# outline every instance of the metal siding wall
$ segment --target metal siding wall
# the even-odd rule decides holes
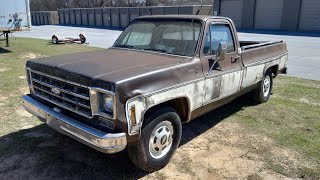
[[[65,23],[66,25],[70,25],[70,18],[69,9],[66,9],[63,11],[65,19]]]
[[[110,9],[108,8],[104,8],[102,9],[103,21],[103,26],[106,27],[111,27],[111,18]]]
[[[242,20],[242,0],[221,0],[220,9],[220,15],[223,16],[227,17],[232,19],[235,24],[237,28],[241,28]]]
[[[297,30],[298,28],[299,19],[299,15],[301,4],[301,0],[284,0],[282,17],[281,28],[281,29],[288,30]]]
[[[112,8],[110,9],[111,15],[111,26],[114,28],[119,28],[120,26],[120,19],[119,8]]]
[[[47,25],[49,24],[48,19],[48,15],[49,17],[50,12],[45,12],[43,13],[44,19],[44,24]]]
[[[95,16],[96,27],[97,26],[99,27],[103,26],[103,20],[102,9],[100,8],[98,8],[94,10]]]
[[[256,0],[243,0],[242,6],[247,8],[242,8],[242,22],[241,27],[245,29],[252,29],[254,28],[254,24],[255,4]]]
[[[283,0],[267,0],[269,1],[263,0],[256,0],[255,19],[255,26],[254,24],[255,29],[280,29],[281,25],[282,15],[283,4]]]
[[[81,25],[82,23],[81,10],[82,9],[75,9],[74,12],[75,10],[76,20],[76,25]]]
[[[91,26],[95,26],[96,25],[95,18],[95,9],[89,9],[87,10],[88,14],[88,25]]]
[[[81,25],[89,26],[88,25],[88,13],[87,9],[81,9],[81,16],[82,24]]]
[[[130,21],[129,13],[129,9],[127,8],[119,8],[120,18],[120,27],[122,28],[126,28],[128,25]]]
[[[153,7],[149,8],[151,9],[151,14],[154,15],[163,15],[164,13],[164,7],[159,7],[161,6],[157,7]]]
[[[178,7],[176,6],[177,7],[171,6],[173,7],[168,6],[166,7],[164,7],[164,11],[165,15],[168,15],[175,14],[175,15],[179,14]]]
[[[320,29],[320,0],[302,0],[300,15],[299,26],[299,30],[308,30],[319,31]]]
[[[64,16],[64,12],[63,9],[59,9],[58,11],[59,15],[59,23],[61,24],[65,24]],[[40,19],[38,15],[38,12],[37,14],[37,24],[40,24]]]
[[[137,7],[130,7],[129,10],[129,18],[130,22],[135,18],[139,16],[139,8]]]
[[[75,10],[73,9],[69,9],[70,23],[71,25],[75,25],[76,23],[76,17]]]

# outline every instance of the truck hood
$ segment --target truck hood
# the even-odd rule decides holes
[[[127,78],[143,74],[159,69],[168,67],[190,61],[192,59],[182,57],[143,51],[138,51],[123,49],[110,49],[106,50],[95,51],[78,53],[38,59],[36,60],[29,60],[26,65],[33,70],[39,71],[47,74],[89,86],[99,85],[99,82],[107,82],[116,83]]]

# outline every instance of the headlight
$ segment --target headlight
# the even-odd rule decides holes
[[[115,95],[113,92],[98,88],[92,87],[90,87],[90,101],[92,112],[93,115],[102,116],[108,118],[115,118],[114,110],[115,104]]]
[[[113,96],[111,95],[104,95],[104,100],[103,104],[104,108],[107,112],[113,113]]]

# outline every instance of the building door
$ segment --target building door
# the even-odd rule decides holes
[[[242,0],[221,0],[220,11],[220,15],[226,17],[231,18],[235,24],[237,28],[241,28],[242,20]]]
[[[299,30],[308,30],[319,31],[320,29],[320,0],[302,0],[300,13],[299,26]]]
[[[254,25],[255,29],[280,29],[282,16],[283,2],[283,0],[256,0],[255,15],[255,20]]]

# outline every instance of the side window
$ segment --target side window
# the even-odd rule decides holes
[[[210,26],[210,30],[208,31],[206,35],[204,51],[203,53],[206,55],[215,55],[217,52],[219,45],[220,42],[226,42],[227,44],[227,53],[234,52],[235,50],[234,42],[233,39],[231,31],[229,25],[225,24],[215,24]]]

